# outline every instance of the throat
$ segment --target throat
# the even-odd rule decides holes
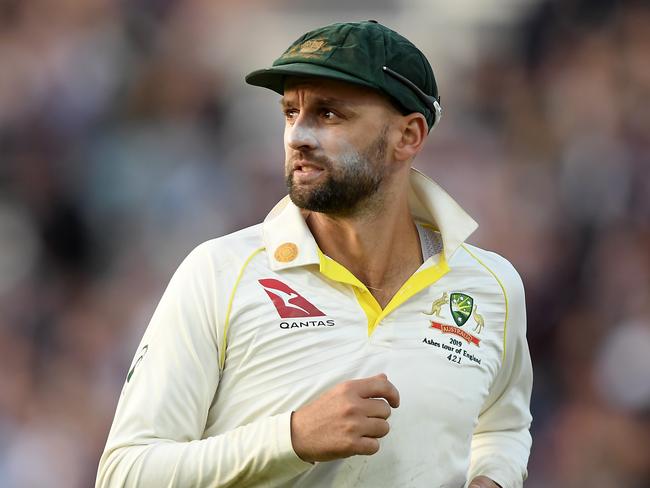
[[[394,286],[387,288],[382,289],[376,288],[366,285],[368,289],[380,306],[382,310],[385,309],[397,292],[398,292],[402,285]]]
[[[370,222],[366,221],[356,222],[345,219],[338,219],[315,212],[310,213],[306,220],[323,254],[341,265],[364,285],[383,310],[400,289],[424,262],[423,257],[429,254],[420,243],[425,243],[417,226],[405,210],[401,215],[393,215],[381,222]],[[378,234],[377,229],[383,229]]]
[[[420,266],[422,262],[416,255],[415,258],[408,261],[401,261],[398,267],[394,268],[392,272],[388,271],[383,277],[379,283],[373,281],[367,277],[362,275],[360,279],[378,303],[383,310],[401,288],[416,271]]]
[[[392,266],[384,271],[380,279],[370,273],[362,271],[357,274],[350,268],[353,273],[361,280],[383,310],[402,287],[427,259],[442,252],[443,246],[439,233],[435,232],[432,227],[425,224],[416,223],[417,234],[416,245]]]

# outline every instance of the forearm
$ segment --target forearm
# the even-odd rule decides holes
[[[311,466],[298,458],[291,445],[290,424],[290,412],[263,419],[214,437],[186,442],[177,442],[161,439],[148,442],[140,441],[110,440],[100,462],[96,487],[117,487],[130,486],[145,487],[178,486],[209,487],[250,486],[276,486],[296,476]]]

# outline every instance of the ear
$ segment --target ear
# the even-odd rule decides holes
[[[395,159],[402,161],[411,160],[418,154],[422,147],[428,133],[428,125],[424,116],[420,112],[415,112],[401,117],[401,123],[399,124],[401,136],[395,147]]]

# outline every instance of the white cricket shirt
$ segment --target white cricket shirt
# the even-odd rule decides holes
[[[97,476],[97,486],[178,487],[254,486],[341,487],[463,487],[475,476],[483,473],[506,488],[522,487],[531,443],[529,403],[533,375],[525,335],[524,286],[513,267],[498,255],[462,243],[478,226],[437,184],[414,170],[411,177],[410,206],[420,234],[425,261],[383,310],[362,283],[345,268],[321,253],[300,212],[286,197],[271,212],[262,224],[199,245],[179,267],[163,296],[144,335],[127,376]],[[341,381],[385,373],[400,392],[401,406],[391,412],[389,434],[380,440],[381,450],[373,456],[357,456],[313,465],[298,458],[291,445],[290,414]]]

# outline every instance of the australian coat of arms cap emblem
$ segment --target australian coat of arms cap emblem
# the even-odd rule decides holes
[[[471,316],[473,309],[473,305],[474,301],[473,298],[463,293],[454,292],[450,296],[450,309],[455,325],[459,327],[463,326]]]
[[[301,44],[299,52],[304,53],[313,53],[322,49],[326,45],[326,41],[323,39],[312,39],[306,41]]]
[[[328,44],[326,39],[310,39],[291,47],[279,58],[282,59],[290,58],[296,56],[300,57],[315,58],[321,57],[334,49],[333,47]]]

